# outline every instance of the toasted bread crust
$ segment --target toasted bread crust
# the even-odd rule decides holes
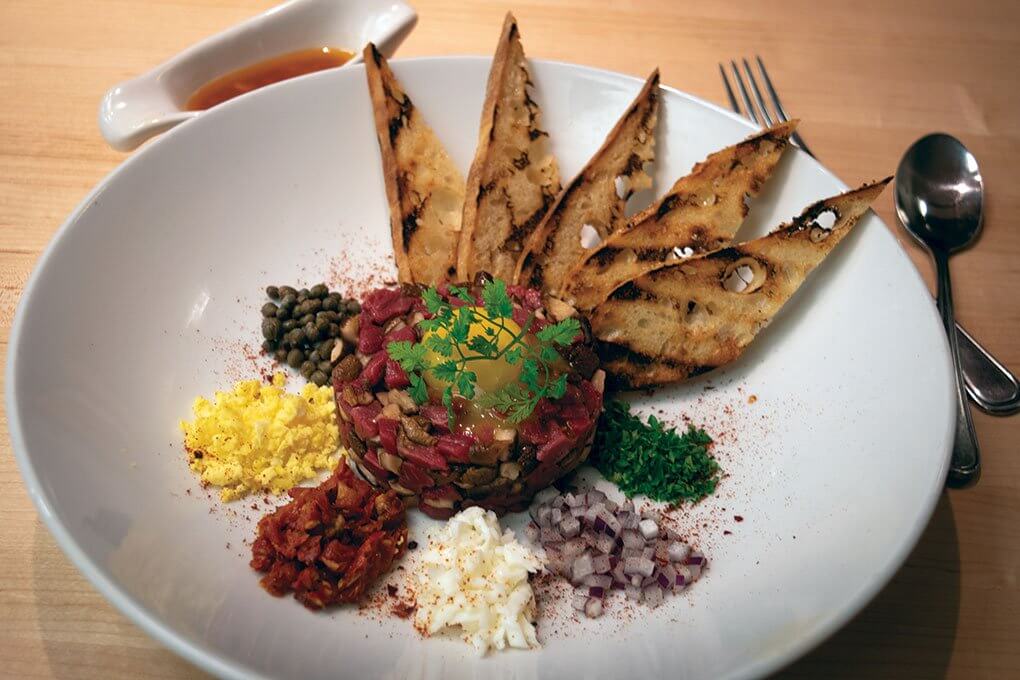
[[[749,210],[744,196],[755,197],[769,178],[788,144],[797,122],[791,120],[752,136],[737,144],[712,154],[694,167],[690,174],[679,179],[663,197],[631,220],[626,228],[608,237],[602,244],[588,252],[567,276],[564,297],[579,310],[588,311],[606,299],[613,290],[628,281],[678,259],[718,249],[728,244],[743,222]]]
[[[539,288],[547,295],[559,296],[568,271],[586,252],[581,243],[582,228],[592,226],[602,240],[626,226],[625,202],[635,191],[651,186],[651,179],[644,171],[644,165],[654,159],[654,135],[660,97],[658,91],[659,73],[655,70],[590,161],[561,193],[529,240],[515,270],[515,281],[527,286]],[[618,193],[617,179],[627,184],[623,197]]]
[[[387,197],[390,207],[391,233],[400,282],[433,285],[454,276],[464,194],[463,178],[436,136],[415,107],[374,45],[370,43],[364,50],[364,60],[382,161]]]
[[[458,278],[463,281],[472,280],[476,273],[484,271],[499,279],[511,280],[525,242],[545,215],[561,188],[556,161],[548,150],[547,135],[540,128],[540,109],[528,92],[531,82],[516,20],[509,12],[506,17],[489,75],[481,117],[476,154],[468,174],[457,266]]]
[[[605,302],[596,307],[590,318],[594,335],[606,344],[602,349],[607,371],[612,373],[618,386],[639,387],[682,380],[732,362],[770,321],[821,261],[848,234],[891,178],[810,205],[798,218],[761,238],[674,263],[643,275],[615,290]],[[831,229],[823,229],[817,219],[827,212],[836,217]]]

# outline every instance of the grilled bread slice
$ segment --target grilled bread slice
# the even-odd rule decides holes
[[[548,149],[547,136],[540,128],[540,109],[529,94],[530,78],[517,24],[512,14],[507,13],[489,76],[482,112],[476,154],[468,175],[457,264],[458,280],[469,281],[481,270],[497,278],[510,281],[526,240],[547,212],[561,188],[556,161]]]
[[[364,50],[364,60],[381,154],[387,196],[390,206],[391,233],[400,282],[434,285],[454,276],[464,197],[464,180],[443,146],[404,91],[375,45],[370,43]]]
[[[734,361],[762,328],[766,326],[817,265],[848,234],[891,178],[812,204],[800,216],[765,237],[671,264],[643,275],[613,291],[609,298],[595,309],[590,318],[593,332],[603,343],[603,367],[619,387],[639,387],[682,380]]]
[[[610,236],[601,244],[586,254],[567,276],[563,297],[579,310],[588,311],[606,299],[610,293],[624,283],[677,259],[718,249],[729,243],[749,212],[745,198],[756,196],[773,171],[789,143],[796,120],[766,130],[743,141],[713,154],[695,166],[690,174],[679,179],[668,193],[646,210],[633,218],[626,228]]]
[[[635,99],[609,134],[601,147],[583,169],[561,193],[529,240],[516,268],[515,281],[541,290],[548,295],[558,296],[569,270],[586,253],[581,239],[586,227],[594,230],[600,240],[622,229],[626,224],[625,209],[626,201],[634,192],[651,186],[651,179],[644,171],[643,166],[654,159],[654,134],[660,98],[658,90],[659,75],[657,70],[652,73]]]

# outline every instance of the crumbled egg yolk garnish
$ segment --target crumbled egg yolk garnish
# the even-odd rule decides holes
[[[415,625],[423,634],[431,635],[447,628],[461,627],[464,639],[482,654],[491,649],[503,650],[509,647],[523,649],[539,647],[535,629],[536,601],[528,576],[540,570],[540,561],[530,550],[516,540],[511,530],[502,531],[494,512],[472,507],[458,513],[433,535],[422,557],[423,567],[418,576]]]
[[[335,468],[339,458],[339,438],[332,387],[306,384],[298,395],[282,390],[285,380],[284,374],[276,373],[270,385],[254,380],[238,382],[232,391],[218,391],[212,401],[199,396],[193,404],[194,420],[179,423],[185,437],[185,446],[191,455],[190,468],[200,474],[203,483],[222,487],[221,498],[227,502],[255,492],[281,493],[325,470]]]

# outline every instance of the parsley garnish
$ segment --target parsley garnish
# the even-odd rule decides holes
[[[535,342],[525,341],[535,320],[532,314],[520,330],[512,320],[513,305],[503,280],[485,282],[481,290],[481,307],[465,287],[448,286],[449,296],[466,304],[455,307],[432,286],[422,293],[422,299],[431,317],[418,323],[425,336],[420,343],[403,341],[388,343],[387,352],[408,374],[411,384],[408,392],[417,403],[427,402],[429,394],[423,375],[427,373],[446,385],[442,393],[442,403],[446,407],[451,428],[454,422],[453,399],[455,394],[469,400],[476,398],[477,374],[470,368],[475,361],[500,360],[521,367],[519,379],[493,392],[477,395],[479,406],[501,412],[511,424],[520,423],[532,413],[542,398],[558,399],[566,393],[567,380],[566,374],[554,375],[553,364],[561,358],[557,347],[569,346],[580,330],[580,323],[572,317],[544,327],[534,333]],[[483,330],[472,335],[472,327]]]
[[[607,402],[600,425],[596,433],[594,463],[601,473],[620,488],[628,498],[641,493],[654,500],[667,502],[697,501],[715,492],[721,469],[707,449],[712,440],[703,430],[689,425],[687,432],[681,435],[673,428],[666,429],[660,421],[653,416],[649,416],[647,425],[629,412],[629,405],[619,401]]]

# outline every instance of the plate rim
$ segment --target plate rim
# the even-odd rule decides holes
[[[88,557],[55,514],[25,445],[16,393],[22,327],[32,298],[49,260],[60,243],[90,207],[116,178],[170,139],[188,132],[199,120],[218,117],[250,100],[256,100],[268,92],[293,86],[294,82],[334,77],[334,70],[326,70],[275,83],[237,97],[167,131],[126,158],[98,181],[62,222],[35,263],[22,291],[11,325],[5,369],[5,406],[13,455],[27,491],[39,515],[61,549],[79,571],[108,602],[156,641],[197,667],[220,677],[241,678],[268,678],[211,647],[203,640],[194,640],[174,628],[124,590]],[[845,606],[817,620],[796,641],[757,657],[754,661],[734,670],[729,677],[763,677],[786,667],[823,643],[860,613],[894,577],[916,546],[929,523],[944,488],[943,481],[930,488],[915,522],[884,568],[880,569],[850,598]],[[764,129],[720,105],[668,85],[659,84],[663,90],[739,123],[751,133]],[[641,84],[643,79],[626,73],[559,60],[529,58],[529,63],[556,66]],[[951,456],[954,427],[954,403],[950,400],[944,423],[942,462],[936,480],[945,480]],[[492,61],[492,56],[470,55],[436,55],[389,60],[393,64],[439,62]],[[914,283],[928,290],[919,272],[882,218],[871,209],[872,214],[892,241],[896,252],[911,273]],[[849,188],[838,176],[814,157],[808,158],[845,191]],[[947,338],[940,332],[941,357],[946,365],[951,364]],[[349,72],[364,71],[363,63],[343,70]],[[933,304],[928,312],[934,319],[937,315]]]

